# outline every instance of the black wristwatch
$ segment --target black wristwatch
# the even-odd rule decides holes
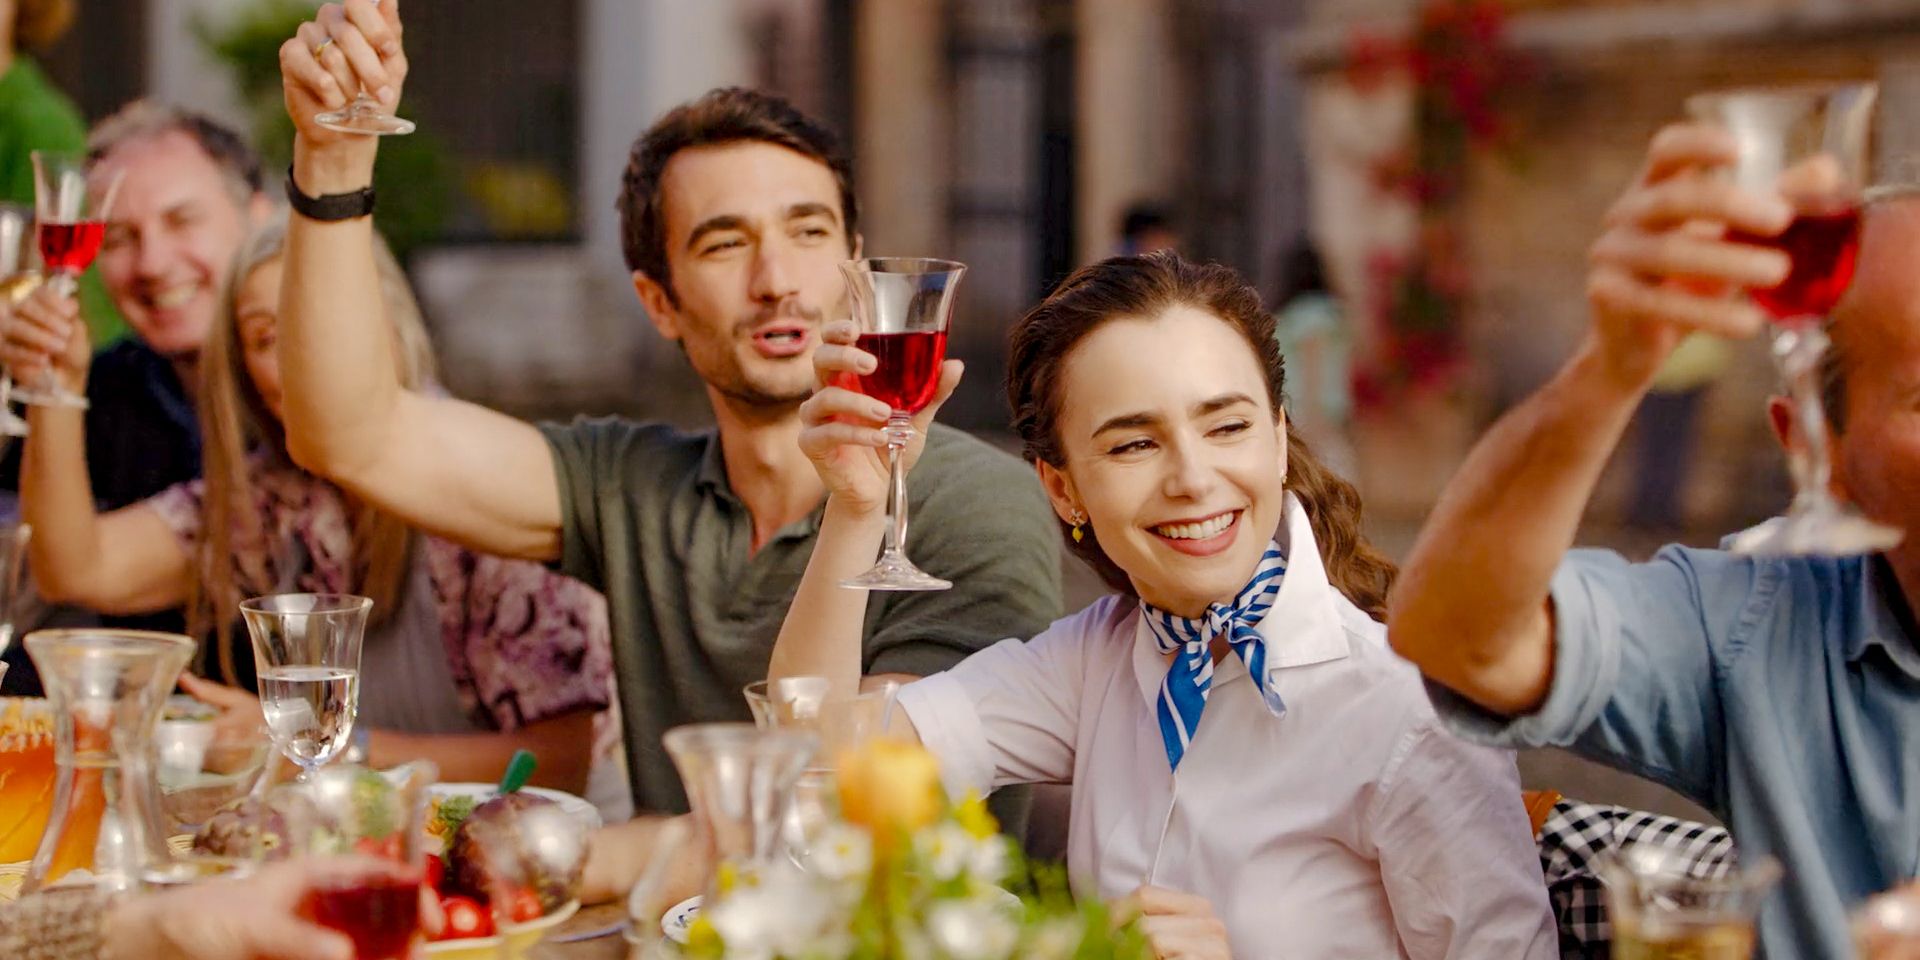
[[[316,197],[307,195],[296,185],[290,165],[285,182],[285,190],[290,206],[303,217],[318,221],[343,221],[368,216],[373,212],[375,203],[375,191],[371,185],[350,193],[332,194]]]

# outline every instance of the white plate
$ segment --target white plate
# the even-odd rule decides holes
[[[684,945],[688,943],[690,927],[698,914],[703,900],[702,896],[696,895],[676,904],[663,915],[660,924],[665,936],[676,943]]]
[[[552,800],[590,832],[602,826],[602,820],[596,808],[582,798],[565,792],[539,787],[528,786],[521,788],[522,792]],[[485,783],[436,783],[428,787],[430,798],[441,799],[457,796],[471,796],[477,804],[496,796],[497,785]]]

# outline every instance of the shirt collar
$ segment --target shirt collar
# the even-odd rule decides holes
[[[728,505],[740,508],[744,515],[744,505],[732,489],[724,460],[723,447],[717,432],[710,430],[705,435],[705,447],[695,473],[695,485]],[[825,497],[807,516],[777,530],[769,542],[791,538],[811,537],[818,532],[824,513]]]
[[[1894,663],[1910,674],[1920,677],[1920,633],[1915,630],[1913,617],[1885,556],[1874,554],[1863,561],[1856,606],[1861,612],[1859,624],[1844,638],[1846,660],[1857,663],[1874,645],[1883,648]]]
[[[1341,623],[1336,591],[1328,581],[1306,511],[1291,491],[1284,494],[1282,526],[1274,538],[1286,553],[1288,567],[1271,608],[1256,628],[1267,642],[1267,672],[1270,682],[1278,671],[1341,659],[1349,655],[1348,639]],[[1150,707],[1156,705],[1160,686],[1168,669],[1142,614],[1135,614],[1134,673],[1143,698]],[[1247,678],[1238,656],[1228,656],[1215,666],[1214,687]]]

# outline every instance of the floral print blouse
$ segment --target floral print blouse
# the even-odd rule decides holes
[[[420,537],[436,602],[447,659],[464,705],[475,719],[505,731],[580,710],[604,711],[611,702],[612,671],[606,603],[597,591],[535,563],[477,553],[433,536]],[[261,523],[256,537],[237,537],[233,547],[236,585],[246,595],[260,595],[278,590],[296,537],[310,558],[306,571],[295,579],[295,588],[307,592],[350,592],[351,530],[345,497],[337,487],[294,468],[257,456],[252,462],[252,481]],[[202,533],[204,481],[196,480],[173,486],[146,501],[191,551]]]

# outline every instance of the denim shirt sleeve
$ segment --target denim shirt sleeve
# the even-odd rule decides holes
[[[1452,730],[1475,740],[1503,746],[1566,746],[1587,757],[1661,783],[1713,809],[1724,742],[1719,678],[1738,648],[1731,634],[1754,596],[1754,565],[1722,552],[1668,547],[1648,563],[1632,564],[1610,551],[1580,550],[1569,553],[1552,579],[1550,594],[1554,609],[1554,677],[1546,700],[1535,714],[1514,718],[1499,717],[1430,680],[1426,686],[1438,712]]]

